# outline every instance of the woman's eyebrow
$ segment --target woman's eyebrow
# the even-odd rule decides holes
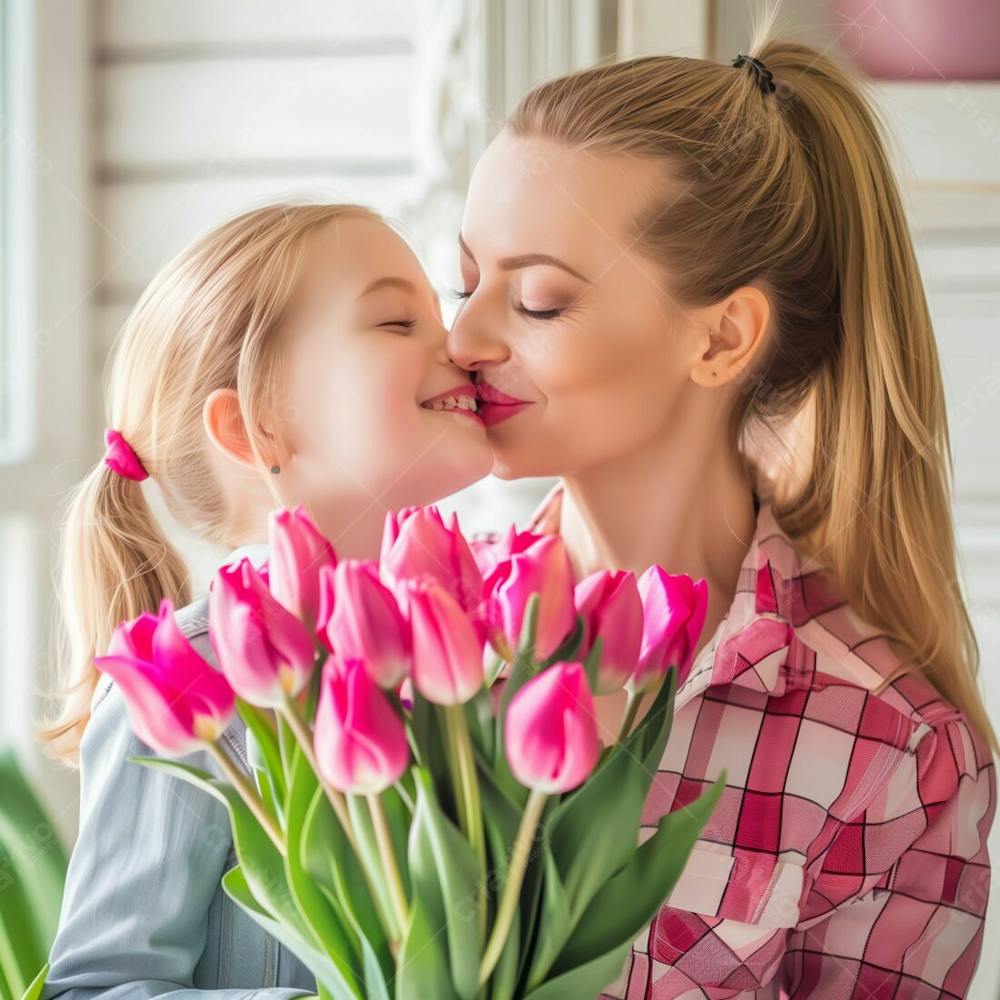
[[[588,284],[593,283],[577,270],[558,258],[547,254],[534,253],[499,259],[497,266],[504,271],[515,270],[537,265],[547,265],[559,268]],[[474,257],[460,233],[457,240],[463,252],[475,263]]]

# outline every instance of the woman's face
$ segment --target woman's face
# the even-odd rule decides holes
[[[481,419],[475,414],[474,391],[468,375],[449,359],[438,299],[412,250],[393,230],[375,220],[348,218],[331,222],[316,233],[309,243],[289,315],[282,325],[285,403],[279,411],[280,435],[289,455],[281,474],[281,490],[309,507],[320,523],[343,524],[359,504],[391,509],[433,502],[485,476],[491,467],[491,455]]]
[[[658,178],[650,165],[635,159],[579,152],[543,139],[516,137],[504,130],[479,160],[471,181],[461,231],[462,304],[447,340],[451,357],[465,369],[476,372],[481,408],[494,458],[492,473],[502,478],[569,474],[610,461],[639,447],[667,429],[686,392],[697,389],[691,378],[692,365],[708,344],[700,318],[671,303],[658,268],[637,250],[633,222]]]

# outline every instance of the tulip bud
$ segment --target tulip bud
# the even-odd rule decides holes
[[[223,672],[240,698],[257,706],[276,708],[283,703],[285,695],[295,696],[310,678],[314,666],[315,641],[308,627],[275,599],[249,560],[244,557],[236,563],[220,568],[210,586],[209,605],[209,633],[212,646]]]
[[[532,595],[539,594],[538,621],[534,656],[541,661],[552,655],[574,627],[573,572],[563,541],[558,535],[537,536],[523,549],[500,561],[484,583],[484,599],[487,606],[494,601],[501,625],[495,646],[500,652],[519,649],[526,608]],[[514,534],[514,544],[519,544],[518,536]]]
[[[670,575],[661,566],[653,565],[644,572],[637,583],[643,606],[643,637],[636,670],[626,685],[630,691],[638,694],[647,691],[672,665],[677,667],[677,687],[685,680],[691,668],[694,653],[705,622],[708,600],[707,583],[703,578],[695,582],[686,574]]]
[[[233,716],[235,705],[234,693],[226,678],[197,652],[175,622],[173,603],[165,597],[160,603],[158,616],[145,613],[115,629],[106,655],[94,658],[94,665],[115,680],[123,694],[133,729],[142,741],[161,754],[181,756],[219,738]]]
[[[484,682],[483,657],[483,641],[468,616],[455,599],[433,577],[423,577],[404,580],[401,595],[410,624],[412,641],[412,681],[418,692],[428,700],[441,705],[464,704],[477,694]]]
[[[595,693],[601,695],[612,693],[622,688],[636,668],[643,634],[643,608],[634,573],[627,571],[597,571],[578,583],[574,592],[576,611],[583,617],[584,633],[581,649],[575,654],[583,659],[599,636],[602,640],[600,661],[598,667]]]
[[[340,792],[355,794],[377,794],[398,780],[405,771],[409,761],[409,748],[404,724],[360,660],[335,661],[331,659],[324,665],[314,726],[314,749],[318,768],[325,781]]]
[[[386,689],[396,687],[408,672],[410,661],[410,631],[394,596],[379,578],[378,567],[374,562],[351,559],[340,561],[334,573],[333,588],[336,595],[333,610],[326,629],[329,647],[341,660],[354,659],[363,660],[370,674],[379,686]]]
[[[600,751],[594,703],[582,663],[558,661],[524,684],[514,695],[508,704],[504,730],[505,751],[513,775],[524,786],[549,794],[564,793],[583,783],[596,766]]]
[[[320,599],[320,572],[324,566],[335,567],[338,560],[331,544],[320,532],[304,507],[298,504],[293,510],[279,509],[269,514],[269,551],[268,572],[270,593],[314,633],[319,625]]]
[[[457,515],[453,513],[450,524],[446,525],[438,509],[434,506],[405,508],[397,513],[387,513],[384,526],[380,561],[383,574],[395,585],[406,579],[429,575],[436,579],[464,610],[472,611],[480,601],[482,577],[473,553],[459,527]]]

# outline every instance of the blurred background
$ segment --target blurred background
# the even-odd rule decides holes
[[[165,260],[195,235],[239,211],[285,195],[369,202],[398,222],[442,292],[458,280],[455,244],[470,167],[523,93],[546,77],[603,60],[666,52],[729,61],[748,46],[750,16],[746,0],[364,0],[271,0],[0,0],[0,703],[1,738],[40,793],[53,825],[37,824],[32,843],[0,856],[0,870],[52,845],[72,845],[77,819],[77,777],[43,760],[30,733],[52,668],[53,556],[64,493],[104,453],[102,383],[109,347],[143,286]],[[983,680],[991,706],[1000,707],[1000,90],[1000,7],[995,0],[784,0],[784,35],[808,42],[855,67],[890,127],[944,364],[956,468],[956,512],[967,592],[982,646]],[[551,483],[540,479],[508,484],[489,479],[441,504],[457,510],[469,531],[524,519]],[[1000,904],[995,891],[974,998],[1000,996]],[[173,527],[196,581],[205,580],[219,555]],[[1000,865],[1000,830],[994,830],[993,857]]]

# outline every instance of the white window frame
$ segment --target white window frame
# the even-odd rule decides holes
[[[89,96],[90,4],[42,0],[4,0],[4,110],[2,151],[4,156],[5,244],[0,261],[5,285],[4,320],[9,348],[3,374],[13,389],[14,431],[0,458],[0,621],[5,625],[0,636],[0,742],[13,746],[47,800],[58,827],[66,833],[75,827],[75,782],[68,773],[47,762],[32,734],[53,672],[53,576],[55,545],[66,493],[95,458],[102,444],[92,441],[94,418],[87,401],[93,398],[89,299],[97,276],[91,269],[90,240],[93,217],[88,139],[92,118]]]

